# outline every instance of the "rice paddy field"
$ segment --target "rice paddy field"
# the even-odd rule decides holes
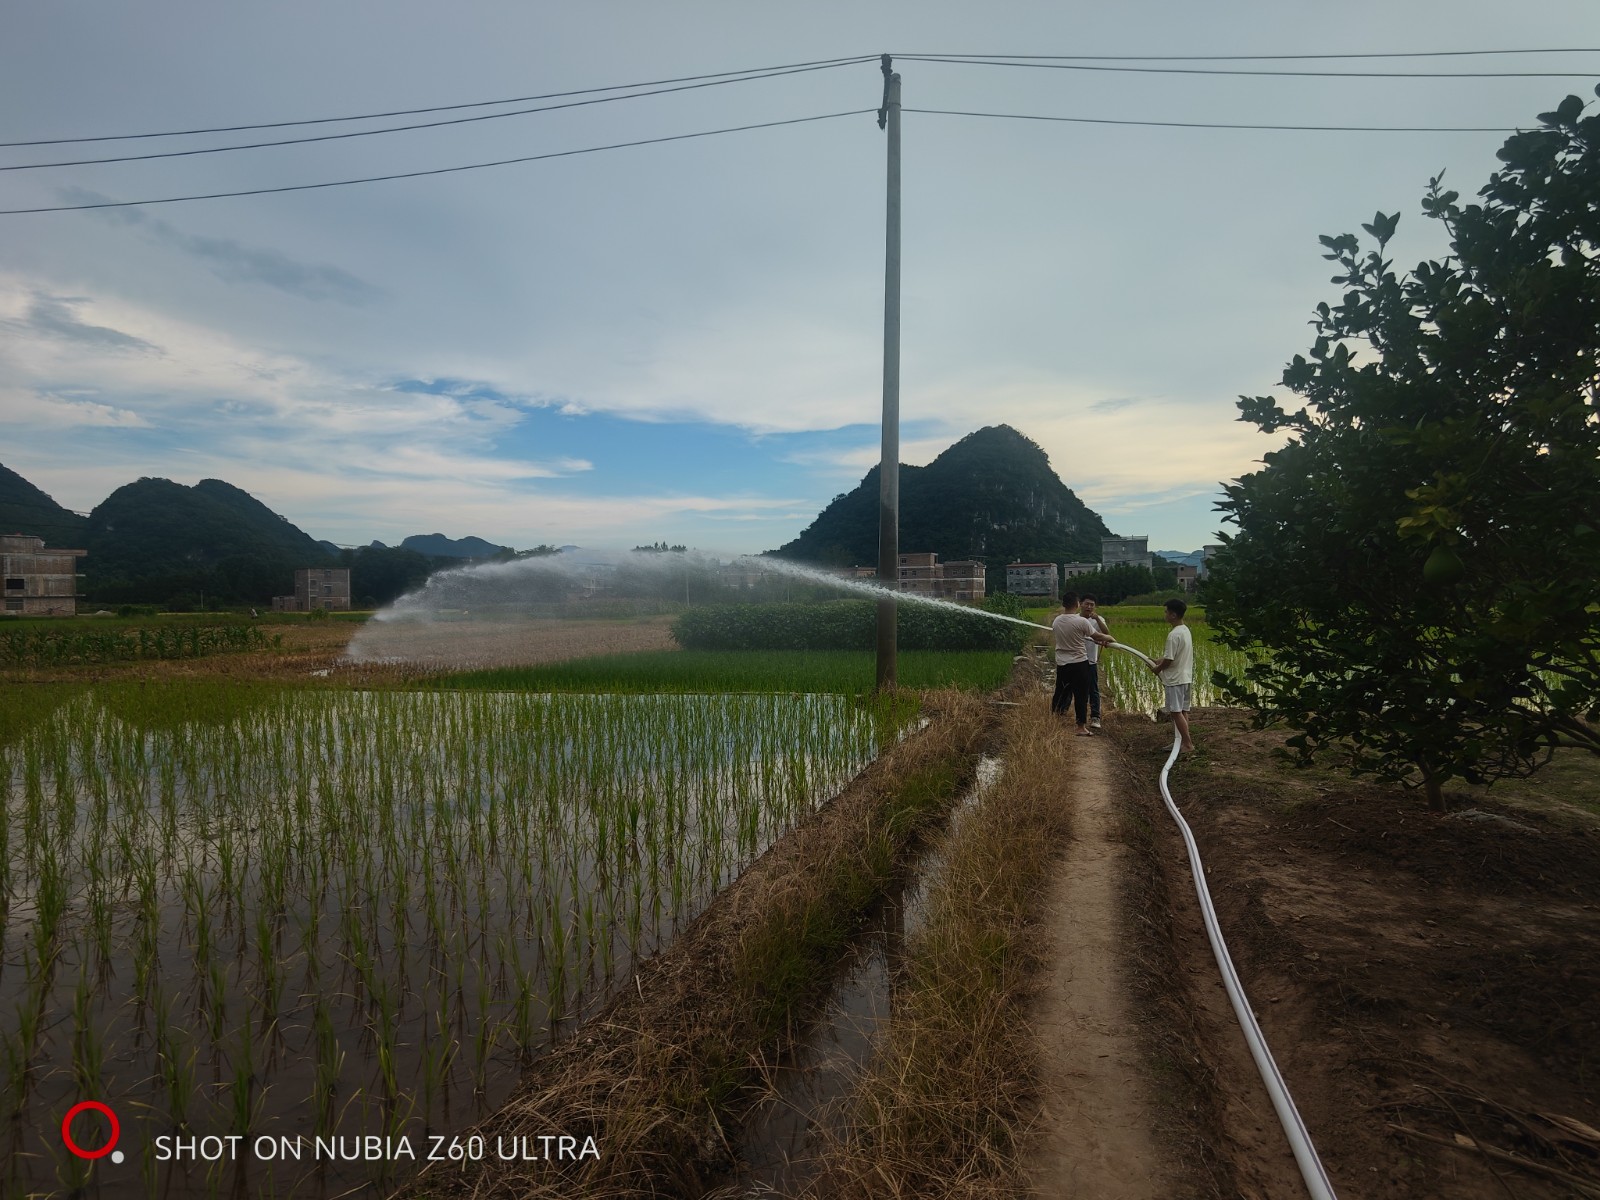
[[[433,680],[429,685],[474,688],[625,693],[773,692],[866,694],[875,687],[875,655],[869,651],[710,651],[676,650],[596,656],[534,666],[476,671]],[[986,690],[1000,686],[1010,674],[1012,655],[993,651],[901,651],[896,658],[899,686],[910,689],[956,687]]]
[[[478,689],[364,691],[199,679],[177,682],[38,685],[0,692],[0,1107],[0,1192],[7,1196],[339,1195],[415,1165],[388,1160],[263,1161],[247,1152],[256,1139],[407,1135],[419,1151],[500,1103],[517,1081],[522,1061],[630,983],[630,966],[662,946],[752,860],[837,790],[904,730],[914,711],[826,692],[574,694]],[[106,1102],[120,1117],[119,1163],[79,1159],[63,1149],[60,1114],[81,1099]],[[240,1135],[246,1149],[214,1161],[164,1161],[156,1138]],[[106,1138],[91,1114],[73,1128],[85,1146]]]

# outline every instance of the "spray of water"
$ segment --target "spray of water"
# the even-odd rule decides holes
[[[668,552],[573,549],[558,553],[436,572],[423,586],[376,614],[353,638],[345,656],[349,662],[393,662],[435,666],[521,665],[610,652],[672,648],[669,617],[687,604],[789,599],[795,581],[814,591],[855,594],[956,611],[1031,628],[1050,628],[1033,622],[926,595],[884,589],[873,580],[844,577],[820,568],[768,557],[741,555],[724,557],[701,551]]]

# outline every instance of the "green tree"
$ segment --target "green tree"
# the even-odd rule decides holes
[[[1153,569],[1129,564],[1116,564],[1104,566],[1098,571],[1076,576],[1066,581],[1063,590],[1072,590],[1081,596],[1092,595],[1101,604],[1114,605],[1131,596],[1137,596],[1164,589],[1173,589],[1176,585],[1176,574],[1170,567]]]
[[[1600,339],[1600,120],[1570,96],[1534,130],[1515,134],[1498,153],[1502,163],[1472,205],[1431,179],[1421,209],[1448,232],[1452,254],[1398,277],[1383,255],[1400,216],[1379,214],[1364,228],[1377,246],[1365,252],[1355,235],[1321,238],[1344,292],[1340,303],[1317,305],[1310,357],[1295,356],[1281,379],[1305,406],[1288,412],[1269,397],[1241,397],[1242,419],[1292,436],[1263,468],[1229,486],[1218,506],[1237,529],[1216,561],[1207,592],[1209,621],[1228,644],[1269,651],[1232,694],[1255,705],[1261,721],[1287,721],[1302,762],[1329,743],[1349,749],[1354,770],[1422,787],[1436,810],[1447,780],[1487,781],[1534,772],[1561,741],[1600,753],[1600,606],[1600,427],[1596,358]]]

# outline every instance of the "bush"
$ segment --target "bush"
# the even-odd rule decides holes
[[[788,604],[711,606],[687,610],[673,624],[673,636],[684,649],[711,650],[787,650],[872,649],[875,645],[875,602],[870,600],[841,600],[812,605]],[[1001,650],[1016,654],[1031,635],[1025,627],[984,617],[978,610],[968,611],[903,602],[899,610],[897,643],[901,650]]]

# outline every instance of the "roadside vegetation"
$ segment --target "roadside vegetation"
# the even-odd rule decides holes
[[[1019,1152],[1037,1104],[1036,1044],[1026,1020],[1028,1000],[1041,962],[1038,923],[1050,872],[1071,832],[1071,807],[1060,790],[1068,744],[1037,693],[1008,711],[997,741],[1002,773],[970,810],[962,810],[932,849],[918,924],[907,938],[888,1025],[852,1095],[845,1100],[841,1135],[822,1153],[818,1176],[804,1194],[808,1197],[1002,1200],[1025,1192]]]

